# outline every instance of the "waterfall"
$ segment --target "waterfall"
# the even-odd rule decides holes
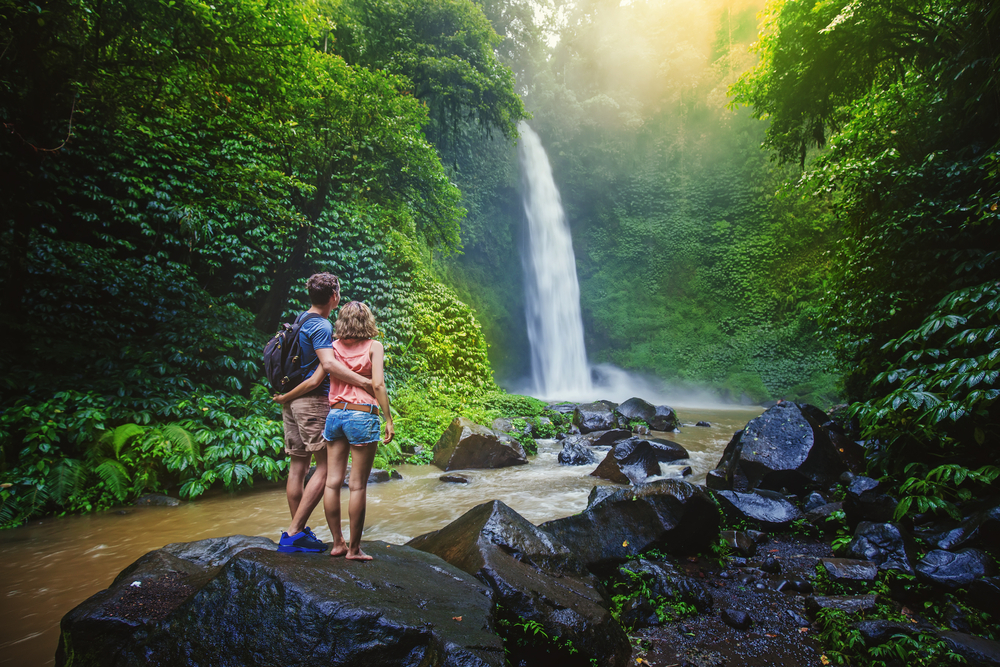
[[[527,329],[531,351],[531,364],[534,393],[538,397],[556,399],[580,395],[591,390],[591,380],[585,350],[578,286],[572,240],[548,158],[537,134],[523,121],[518,126],[520,131],[519,154],[524,184],[523,202],[527,221],[526,249],[522,254],[525,277]]]

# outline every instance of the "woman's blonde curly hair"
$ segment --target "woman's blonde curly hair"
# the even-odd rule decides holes
[[[350,301],[340,307],[337,319],[334,328],[337,339],[372,339],[377,337],[379,333],[374,315],[365,303],[357,301]]]

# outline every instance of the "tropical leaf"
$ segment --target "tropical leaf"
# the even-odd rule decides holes
[[[121,502],[127,498],[129,487],[131,481],[129,473],[125,467],[118,460],[109,459],[105,459],[93,469],[111,493]]]
[[[176,423],[170,423],[165,425],[161,429],[162,433],[168,440],[174,450],[183,453],[191,463],[197,462],[201,457],[200,445],[197,439],[186,429]]]
[[[72,496],[80,492],[84,485],[88,471],[86,465],[81,461],[75,459],[65,458],[56,463],[51,470],[47,479],[48,487],[51,498],[57,502],[64,503]]]

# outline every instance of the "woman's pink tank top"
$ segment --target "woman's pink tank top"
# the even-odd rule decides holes
[[[335,358],[352,371],[368,378],[372,378],[372,366],[370,354],[372,339],[345,339],[333,341],[333,351]],[[329,398],[330,404],[342,402],[377,405],[377,400],[372,395],[360,388],[346,383],[331,376]]]

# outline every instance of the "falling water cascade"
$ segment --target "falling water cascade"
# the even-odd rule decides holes
[[[519,155],[524,185],[523,202],[527,220],[526,251],[522,253],[525,276],[527,329],[531,351],[531,364],[534,393],[537,397],[554,399],[585,394],[591,390],[591,379],[587,361],[572,240],[548,158],[537,134],[523,120],[519,125],[520,134]]]

